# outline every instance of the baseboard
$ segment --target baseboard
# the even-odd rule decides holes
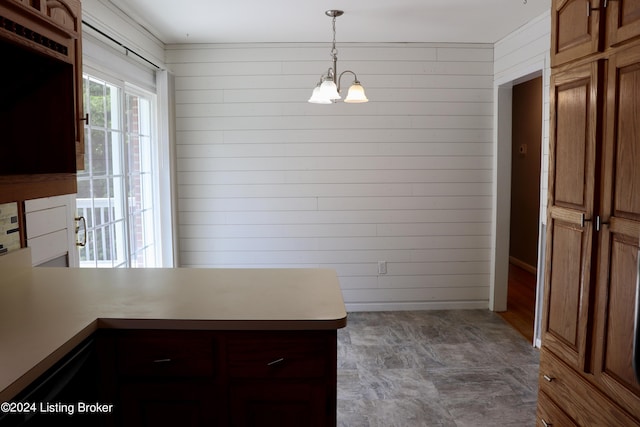
[[[509,259],[509,263],[510,263],[526,271],[535,275],[537,274],[537,268],[534,266],[529,265],[529,264],[514,257],[510,256]]]
[[[436,301],[434,302],[400,302],[378,303],[345,303],[346,311],[351,312],[378,311],[413,311],[436,310],[478,309],[489,309],[488,301]]]

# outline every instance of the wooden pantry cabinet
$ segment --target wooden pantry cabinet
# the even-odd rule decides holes
[[[603,0],[599,2],[555,0],[552,6],[552,68],[550,103],[550,141],[548,230],[540,378],[540,396],[538,404],[538,425],[640,425],[640,388],[632,363],[635,331],[640,231],[640,0]]]

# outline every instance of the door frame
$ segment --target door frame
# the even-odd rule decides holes
[[[548,155],[548,148],[545,143],[549,136],[545,115],[549,100],[548,87],[550,74],[549,61],[547,59],[532,62],[521,68],[516,69],[494,81],[494,119],[495,139],[493,157],[494,165],[493,185],[494,199],[492,223],[494,241],[492,251],[489,309],[493,311],[505,311],[507,307],[509,256],[511,185],[512,127],[512,86],[542,76],[542,120],[541,163],[540,217],[538,235],[538,255],[536,289],[536,302],[533,346],[540,347],[541,298],[543,294],[545,231],[546,213],[543,209],[545,205],[547,173],[548,169],[545,165],[545,159]]]

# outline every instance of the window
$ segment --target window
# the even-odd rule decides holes
[[[89,114],[89,121],[85,126],[85,170],[77,173],[78,192],[76,202],[78,214],[86,219],[87,236],[86,245],[80,248],[80,267],[155,267],[160,265],[159,257],[160,251],[157,235],[157,214],[154,202],[157,198],[157,151],[154,147],[154,130],[155,96],[124,84],[116,84],[85,74],[83,87],[85,109]]]

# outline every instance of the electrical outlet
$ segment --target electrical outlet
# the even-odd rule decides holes
[[[378,274],[387,274],[387,262],[385,261],[378,261]]]

